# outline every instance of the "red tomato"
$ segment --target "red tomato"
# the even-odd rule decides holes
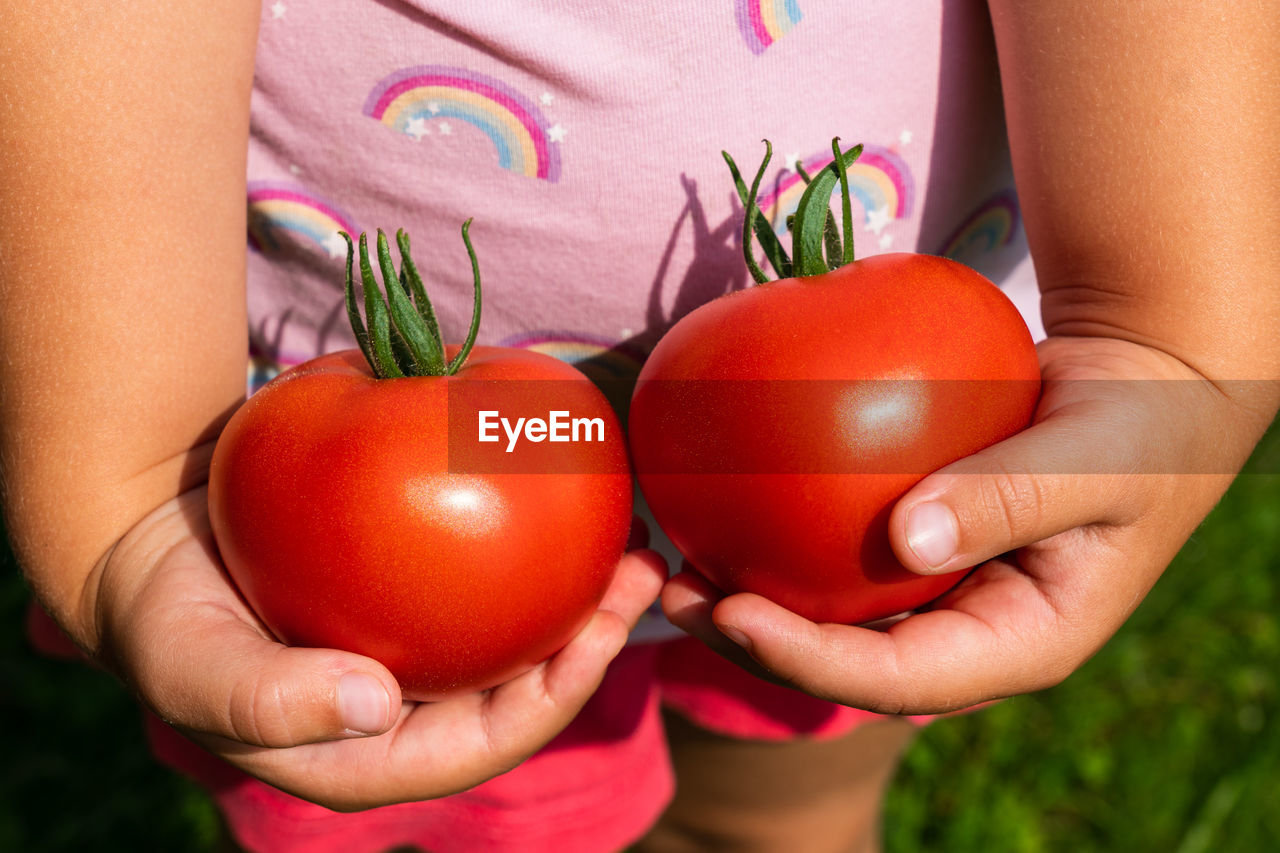
[[[576,369],[548,356],[522,350],[476,346],[455,375],[378,379],[360,351],[323,356],[287,371],[256,394],[232,417],[217,445],[210,470],[209,503],[212,525],[223,560],[244,597],[278,638],[288,644],[342,649],[367,655],[387,665],[411,699],[435,699],[501,684],[552,655],[584,625],[600,601],[624,549],[631,520],[631,481],[621,429],[604,396]],[[575,417],[602,419],[601,441],[520,442],[507,454],[508,440],[479,445],[476,414],[487,408],[512,416],[568,410]]]
[[[886,522],[896,500],[928,473],[1011,435],[1029,425],[1040,392],[1037,356],[1029,331],[1011,301],[974,270],[941,257],[890,253],[848,263],[829,273],[761,284],[710,302],[687,315],[661,339],[641,372],[630,408],[629,433],[637,479],[658,523],[694,567],[725,592],[754,591],[814,621],[852,623],[871,621],[923,605],[956,584],[964,573],[928,577],[912,574],[893,556]]]

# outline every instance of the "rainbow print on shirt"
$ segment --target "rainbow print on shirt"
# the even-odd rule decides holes
[[[262,253],[273,253],[280,250],[283,234],[287,233],[323,248],[332,257],[346,257],[347,245],[338,232],[343,231],[353,235],[358,233],[353,220],[334,205],[292,182],[254,181],[248,184],[247,202],[248,208],[248,237],[251,247]]]
[[[493,144],[500,167],[515,173],[554,182],[560,178],[559,125],[550,125],[539,107],[530,99],[512,87],[492,77],[462,68],[438,65],[425,65],[401,69],[379,81],[368,95],[363,113],[404,134],[420,140],[429,122],[444,119],[458,120],[481,130]]]
[[[550,330],[538,330],[509,337],[500,342],[501,346],[531,350],[571,364],[601,390],[610,404],[624,419],[634,385],[643,362],[643,357],[636,348],[626,342],[616,343],[605,338],[584,333]]]
[[[603,338],[582,333],[542,330],[510,337],[502,341],[500,345],[535,351],[577,366],[584,374],[597,383],[620,380],[633,380],[638,374],[643,362],[643,358],[625,346]]]
[[[997,250],[1009,244],[1016,234],[1019,222],[1019,213],[1016,195],[1010,189],[998,193],[985,201],[958,226],[941,246],[938,254],[951,259],[963,261],[985,253]]]
[[[735,0],[735,14],[739,30],[749,49],[757,55],[761,54],[776,41],[789,32],[801,20],[802,16],[796,0]]]
[[[910,216],[914,206],[914,181],[907,165],[900,155],[889,148],[873,145],[865,145],[862,153],[847,171],[851,199],[862,208],[864,226],[877,233],[890,222]],[[787,232],[786,219],[795,212],[806,185],[798,171],[788,170],[776,181],[770,191],[761,195],[759,205],[780,237]],[[830,151],[802,159],[803,168],[811,177],[833,161]]]

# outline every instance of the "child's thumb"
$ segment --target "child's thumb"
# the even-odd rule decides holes
[[[143,698],[162,718],[176,726],[254,746],[277,748],[384,732],[397,720],[401,704],[400,690],[393,676],[375,660],[336,650],[287,647],[269,639],[231,613],[216,615],[204,611],[196,624],[184,626],[134,664],[133,677]]]
[[[1093,471],[1080,468],[1099,436],[1086,427],[1073,435],[1058,425],[1039,424],[991,447],[956,462],[924,478],[898,501],[891,513],[889,525],[891,543],[899,560],[909,569],[920,574],[938,574],[970,568],[999,555],[1089,523],[1114,519],[1120,510],[1115,501],[1122,477],[1113,466],[1105,465]]]

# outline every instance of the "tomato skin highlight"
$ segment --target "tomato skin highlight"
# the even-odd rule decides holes
[[[231,419],[217,444],[210,469],[209,506],[213,531],[228,572],[252,608],[280,640],[291,645],[342,649],[370,656],[390,668],[410,700],[434,700],[496,686],[531,668],[563,647],[595,612],[622,554],[631,523],[631,481],[621,428],[605,399],[578,370],[549,356],[522,350],[476,346],[457,375],[377,380],[357,350],[326,355],[289,370],[251,397]],[[605,420],[605,442],[558,444],[554,452],[573,456],[563,470],[519,464],[526,448],[492,458],[511,461],[519,473],[451,467],[449,405],[470,397],[454,393],[462,383],[520,388],[520,400]],[[475,436],[474,419],[466,431],[453,433]]]
[[[888,544],[888,516],[897,499],[928,473],[1017,433],[1030,423],[1039,395],[1040,370],[1030,332],[1009,299],[981,275],[959,263],[929,255],[889,254],[869,257],[822,275],[765,283],[716,299],[685,316],[660,340],[641,372],[630,408],[629,438],[637,479],[656,520],[691,564],[724,592],[756,592],[814,621],[856,624],[920,607],[958,583],[965,573],[919,576],[902,567]]]

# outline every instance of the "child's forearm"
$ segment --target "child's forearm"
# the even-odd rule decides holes
[[[0,319],[0,448],[6,516],[17,555],[42,600],[82,645],[93,646],[93,605],[83,594],[86,578],[123,534],[154,508],[201,480],[210,440],[243,393],[246,325],[244,314],[244,166],[257,11],[252,4],[152,3],[112,5],[75,2],[14,6],[0,24],[0,191],[3,309]]]
[[[1019,194],[1042,289],[1045,326],[1052,334],[1117,336],[1164,351],[1212,380],[1280,377],[1280,163],[1273,152],[1280,127],[1280,15],[1270,0],[1247,0],[1229,5],[1111,0],[1074,3],[991,0]]]

